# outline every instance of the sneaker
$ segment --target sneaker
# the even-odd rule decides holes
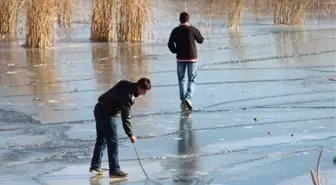
[[[182,111],[184,111],[188,109],[187,103],[184,101],[180,103],[182,104],[180,106],[182,107],[180,107]]]
[[[89,172],[96,174],[102,175],[105,174],[104,170],[99,168],[90,167]]]
[[[121,178],[129,176],[128,175],[128,173],[126,173],[120,170],[113,170],[115,171],[111,171],[109,175],[111,179],[112,178]]]
[[[185,103],[188,110],[192,110],[192,104],[190,99],[185,99]]]

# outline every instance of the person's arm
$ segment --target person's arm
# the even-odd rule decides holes
[[[131,97],[130,99],[127,95],[126,97],[123,97],[121,101],[121,115],[123,127],[125,132],[127,136],[131,138],[133,136],[132,132],[131,117],[131,113],[130,115],[132,103]]]
[[[194,28],[194,35],[197,42],[197,43],[202,44],[204,40],[204,38],[200,32],[197,28]]]
[[[169,50],[173,53],[174,53],[178,52],[176,51],[175,40],[175,30],[173,30],[170,35],[168,45]]]

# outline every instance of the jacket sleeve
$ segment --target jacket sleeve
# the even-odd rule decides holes
[[[202,35],[198,29],[196,28],[194,28],[194,35],[197,42],[197,43],[202,44],[204,40],[203,36]]]
[[[175,40],[175,30],[173,30],[170,35],[168,45],[169,50],[173,53],[174,53],[178,52],[176,51]]]
[[[133,136],[132,132],[131,117],[130,110],[131,112],[132,101],[131,97],[127,96],[127,97],[122,98],[121,105],[121,115],[123,127],[125,132],[128,137],[132,137]]]

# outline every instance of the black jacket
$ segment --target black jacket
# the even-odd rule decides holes
[[[197,60],[197,49],[195,41],[200,44],[203,43],[204,39],[199,30],[196,28],[190,25],[186,24],[181,24],[181,25],[173,29],[170,35],[168,46],[169,50],[173,53],[176,53],[176,57],[178,62],[196,62]]]
[[[113,87],[98,98],[98,103],[103,109],[103,111],[109,115],[114,116],[121,112],[121,116],[124,130],[126,134],[130,137],[132,136],[131,113],[130,115],[131,107],[135,101],[135,97],[138,97],[137,88],[136,84],[126,80],[121,80]]]

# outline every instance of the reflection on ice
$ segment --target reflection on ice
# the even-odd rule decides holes
[[[181,139],[182,140],[179,140],[177,145],[178,147],[178,155],[181,156],[193,154],[197,154],[199,152],[198,147],[197,139],[193,130],[192,129],[192,120],[191,116],[186,118],[180,118],[180,131],[181,131],[179,135]],[[176,178],[182,180],[180,181],[188,182],[192,181],[191,182],[195,179],[196,173],[200,170],[199,157],[200,156],[195,156],[187,159],[181,158],[175,161],[177,164],[178,173]]]

